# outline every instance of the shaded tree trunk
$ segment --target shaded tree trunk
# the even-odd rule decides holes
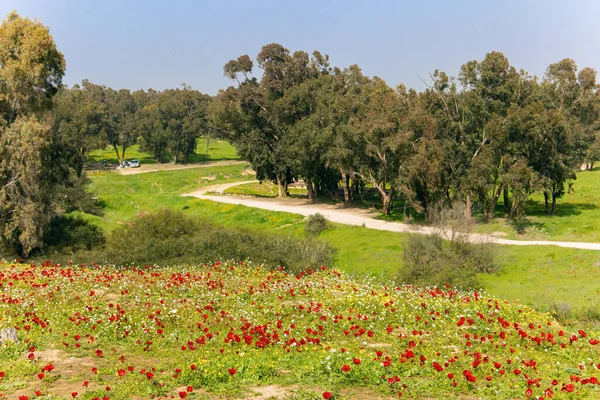
[[[280,176],[277,176],[278,194],[278,198],[282,198],[287,196],[287,180],[284,176],[283,180]]]
[[[305,179],[305,183],[307,188],[307,192],[308,198],[311,202],[314,201],[315,197],[315,190],[313,186],[313,182],[311,180],[307,179]]]
[[[119,160],[119,165],[123,166],[122,165],[122,161],[119,153],[118,148],[117,146],[113,144],[113,148],[115,151],[117,158],[118,162]]]
[[[552,196],[552,203],[550,215],[554,215],[554,214],[556,207],[557,193],[553,193]]]
[[[544,192],[544,197],[545,211],[547,215],[549,215],[551,214],[549,204],[549,196],[547,192]]]
[[[376,185],[381,197],[382,209],[382,213],[387,216],[390,212],[392,204],[394,191],[393,184],[390,188],[386,193],[385,187],[385,183],[381,183]]]
[[[496,192],[491,200],[490,207],[487,214],[487,218],[489,219],[493,219],[495,209],[497,205],[498,200],[503,191],[504,185],[502,184],[497,188]]]
[[[511,208],[509,202],[509,190],[508,185],[504,185],[503,192],[503,197],[504,209],[505,215],[507,215],[511,214]]]
[[[349,181],[347,173],[345,171],[341,170],[342,183],[344,195],[344,202],[349,204],[350,200],[350,196]]]
[[[471,195],[469,194],[467,194],[465,201],[465,205],[464,216],[469,219],[472,217],[472,208]]]
[[[121,156],[120,160],[121,164],[123,164],[125,160],[125,154],[127,147],[124,145],[123,144]]]

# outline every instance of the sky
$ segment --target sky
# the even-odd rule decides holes
[[[548,65],[566,58],[573,58],[580,68],[588,66],[600,70],[600,1],[596,0],[455,0],[369,1],[337,0],[244,0],[188,0],[141,1],[127,0],[0,0],[0,15],[5,16],[13,9],[23,16],[38,19],[49,28],[59,49],[65,56],[67,67],[64,82],[70,86],[84,79],[115,88],[164,90],[187,84],[204,93],[212,94],[232,84],[223,74],[223,64],[246,53],[254,60],[263,45],[276,42],[291,50],[319,51],[330,56],[331,64],[343,68],[357,63],[366,75],[382,77],[391,87],[401,84],[421,90],[430,73],[438,69],[456,77],[462,64],[471,60],[482,60],[489,51],[502,51],[516,69],[524,69],[533,75],[542,76]]]

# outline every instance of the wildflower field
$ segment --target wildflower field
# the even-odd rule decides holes
[[[545,398],[589,399],[600,398],[600,336],[581,330],[562,328],[546,314],[476,293],[436,288],[386,287],[367,278],[353,279],[327,268],[295,275],[247,263],[230,262],[196,266],[119,268],[95,266],[56,265],[47,262],[42,265],[0,264],[0,328],[15,327],[19,341],[4,341],[0,353],[0,392],[3,398],[27,399],[42,398],[112,399],[185,398],[260,398],[260,387],[281,388],[280,395],[298,399],[332,399],[355,398],[350,392],[354,387],[366,391],[362,398],[448,398],[483,399]]]

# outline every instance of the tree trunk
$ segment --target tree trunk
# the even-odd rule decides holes
[[[554,214],[556,207],[556,203],[557,197],[558,197],[556,193],[553,193],[552,196],[552,205],[550,215],[554,215]]]
[[[283,179],[283,182],[279,175],[277,177],[278,193],[278,197],[281,198],[286,197],[287,193],[287,184],[284,185],[284,180],[285,182],[286,178]]]
[[[118,147],[115,145],[113,145],[113,147],[116,153],[117,159],[119,163],[119,165],[123,166],[122,165],[121,158],[119,154]]]
[[[594,166],[594,162],[595,163],[593,160],[591,163],[590,161],[590,165],[589,169],[592,170]]]
[[[487,218],[489,219],[493,219],[495,209],[499,198],[501,193],[503,192],[503,187],[505,186],[501,184],[498,188],[491,201],[490,207],[488,211]]]
[[[394,193],[393,185],[391,186],[389,191],[387,193],[385,190],[385,183],[381,184],[378,184],[376,187],[380,193],[382,204],[382,213],[385,215],[389,215],[391,208],[393,197],[393,191]]]
[[[349,203],[350,199],[349,188],[349,180],[346,172],[342,170],[341,172],[343,189],[344,195],[344,203]]]
[[[209,142],[210,138],[208,134],[207,133],[206,142],[206,157],[208,160],[209,150]]]
[[[470,194],[467,194],[465,202],[465,207],[464,214],[465,218],[466,218],[470,219],[472,216],[472,209],[471,198]]]
[[[124,163],[125,157],[125,152],[127,147],[124,145],[123,145],[121,157],[120,162],[123,163]]]
[[[307,188],[307,192],[309,201],[314,201],[315,197],[315,190],[314,190],[312,181],[308,179],[305,179],[305,183]]]
[[[544,192],[544,197],[545,211],[547,215],[550,215],[549,200],[549,196],[547,192]]]
[[[510,214],[510,210],[511,208],[509,202],[509,190],[508,185],[504,185],[503,192],[503,199],[505,215],[509,216],[508,215]]]

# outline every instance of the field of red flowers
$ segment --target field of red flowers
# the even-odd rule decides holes
[[[94,266],[55,265],[48,262],[43,265],[0,264],[0,328],[16,328],[19,342],[7,341],[0,346],[0,397],[17,399],[52,398],[102,399],[191,398],[248,398],[251,388],[273,385],[296,388],[286,393],[295,398],[348,398],[347,389],[364,387],[384,398],[539,398],[600,399],[600,336],[591,332],[564,329],[547,315],[474,292],[463,292],[439,288],[386,287],[366,279],[350,279],[335,270],[308,271],[298,276],[248,263],[219,263],[203,266],[118,268]]]

